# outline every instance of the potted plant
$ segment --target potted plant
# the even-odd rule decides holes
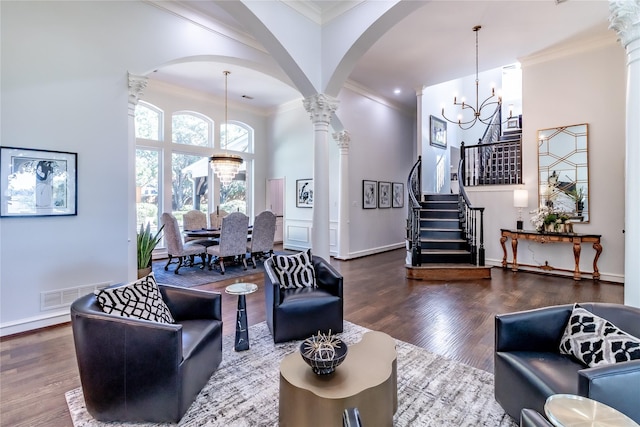
[[[153,251],[161,239],[160,234],[164,226],[163,224],[154,235],[151,231],[149,222],[146,227],[142,223],[140,229],[137,235],[137,257],[138,279],[147,275],[151,272],[151,263]]]
[[[581,215],[584,208],[584,196],[585,196],[583,187],[578,188],[580,189],[575,189],[568,193],[568,194],[575,202],[576,207],[576,211],[578,215]]]

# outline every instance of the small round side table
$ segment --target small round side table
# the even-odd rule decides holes
[[[224,292],[234,295],[238,295],[237,317],[236,324],[235,345],[234,347],[235,351],[243,351],[249,349],[249,342],[248,325],[246,309],[246,295],[250,294],[257,291],[258,287],[255,283],[236,283],[226,287]]]
[[[570,427],[593,426],[639,427],[638,424],[622,413],[611,407],[600,402],[581,396],[566,394],[557,394],[549,397],[546,401],[544,407],[545,413],[550,422],[555,426],[562,427]]]

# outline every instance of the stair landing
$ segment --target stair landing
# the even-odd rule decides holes
[[[450,281],[461,280],[491,279],[491,266],[482,266],[442,263],[431,263],[420,266],[412,266],[409,264],[405,265],[406,269],[406,275],[407,279],[422,280]]]

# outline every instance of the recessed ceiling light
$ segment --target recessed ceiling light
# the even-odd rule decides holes
[[[394,90],[394,94],[398,95],[399,94],[401,93],[401,89],[397,88]]]

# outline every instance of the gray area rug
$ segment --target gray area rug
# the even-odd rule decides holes
[[[173,274],[177,265],[176,263],[169,264],[168,271],[163,270],[168,259],[161,259],[152,263],[152,268],[157,282],[160,283],[184,287],[191,287],[239,277],[264,271],[263,263],[265,259],[259,259],[255,262],[257,266],[255,270],[249,258],[247,261],[248,270],[244,270],[244,266],[241,263],[237,264],[225,265],[225,275],[221,274],[220,268],[216,266],[211,271],[206,267],[200,270],[200,265],[189,267],[181,267],[178,274]],[[288,251],[274,251],[275,254],[283,254],[288,255],[296,252]],[[201,261],[200,257],[196,257],[196,263]]]
[[[449,360],[407,343],[397,340],[398,409],[394,417],[394,426],[422,426],[515,427],[516,425],[493,398],[493,374]],[[297,350],[300,341],[274,345],[265,322],[249,328],[251,346],[250,350],[238,353],[233,350],[234,335],[225,336],[223,342],[223,361],[178,425],[182,427],[211,426],[231,427],[278,426],[279,363],[284,356]],[[80,387],[65,394],[74,427],[118,427],[135,426],[142,427],[175,426],[175,424],[133,424],[103,423],[96,421],[86,412]],[[345,321],[345,331],[340,335],[344,341],[351,344],[358,342],[367,329]]]

